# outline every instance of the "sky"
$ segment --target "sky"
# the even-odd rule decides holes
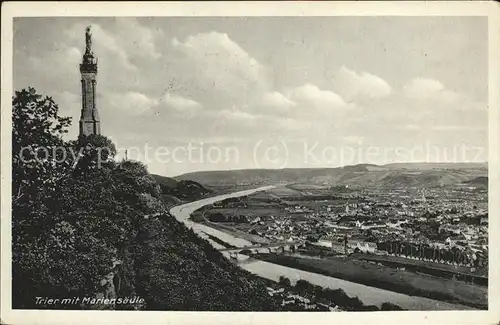
[[[167,176],[173,176],[194,171],[258,168],[334,167],[362,163],[381,164],[399,162],[485,162],[488,156],[488,31],[485,17],[187,17],[45,18],[14,18],[14,90],[33,87],[41,94],[52,96],[59,106],[61,115],[74,117],[67,139],[76,139],[81,106],[81,89],[79,67],[85,47],[85,27],[91,24],[93,51],[98,58],[97,105],[100,114],[102,134],[112,139],[118,149],[117,159],[129,158],[143,161],[151,172]]]

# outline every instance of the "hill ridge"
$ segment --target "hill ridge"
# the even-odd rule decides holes
[[[358,185],[367,185],[379,182],[379,186],[393,186],[399,183],[415,186],[437,186],[467,182],[475,178],[487,176],[487,163],[418,163],[395,163],[382,165],[364,164],[327,168],[297,168],[275,169],[242,169],[234,170],[202,171],[183,174],[172,178],[178,181],[189,179],[205,185],[216,184],[251,184],[302,182],[329,184],[334,183]]]

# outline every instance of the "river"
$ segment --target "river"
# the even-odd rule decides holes
[[[298,279],[302,279],[314,284],[335,289],[340,288],[344,290],[349,296],[356,296],[367,305],[375,305],[379,306],[385,302],[391,302],[409,310],[460,310],[473,309],[466,306],[448,303],[420,297],[406,295],[382,289],[363,285],[331,277],[292,268],[258,260],[250,259],[242,254],[237,257],[242,260],[240,267],[259,276],[273,280],[277,280],[282,275],[289,278],[294,284]],[[264,186],[259,188],[241,191],[198,200],[171,208],[170,213],[178,220],[182,222],[203,238],[209,239],[207,235],[214,236],[227,243],[237,247],[242,247],[254,245],[246,240],[207,226],[196,223],[188,219],[191,213],[206,205],[209,205],[227,198],[238,197],[252,194],[256,192],[272,189],[275,186]],[[216,249],[224,248],[211,240],[209,240]]]

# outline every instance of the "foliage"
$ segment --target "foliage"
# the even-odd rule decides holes
[[[69,143],[74,156],[78,156],[77,166],[76,164],[74,174],[84,174],[109,163],[116,154],[116,146],[108,139],[101,135],[92,135],[94,134],[86,136],[80,135],[77,141],[70,141]]]
[[[120,190],[113,178],[113,164],[81,166],[84,162],[94,160],[95,150],[82,151],[81,157],[71,154],[77,146],[73,143],[63,141],[61,136],[66,130],[68,120],[57,116],[57,105],[49,98],[43,99],[31,89],[26,91],[17,92],[13,100],[13,133],[16,137],[13,146],[13,190],[13,209],[12,213],[13,235],[13,305],[19,308],[33,308],[36,296],[62,297],[91,295],[99,291],[99,284],[104,275],[109,272],[118,247],[125,242],[129,234],[123,226],[130,220],[124,211],[132,212],[130,207],[117,199],[116,190]],[[21,156],[24,147],[41,148],[50,153],[41,160],[28,161]],[[93,138],[88,140],[87,144],[98,148]],[[51,155],[52,152],[58,152],[61,156]],[[48,306],[37,305],[36,308],[44,308]],[[26,129],[26,123],[32,126]]]
[[[50,97],[43,98],[32,88],[15,93],[13,100],[13,193],[12,197],[13,253],[13,308],[89,308],[89,306],[61,305],[35,305],[35,297],[87,297],[102,293],[101,280],[112,270],[115,262],[120,261],[115,277],[115,294],[119,296],[139,295],[146,299],[146,309],[167,310],[276,310],[263,284],[228,261],[207,242],[201,239],[167,213],[162,200],[162,190],[141,162],[129,161],[116,162],[112,159],[116,153],[115,145],[104,136],[94,135],[67,142],[62,139],[71,120],[59,116],[57,106]],[[48,153],[39,160],[33,160],[37,149],[46,147]],[[24,147],[29,159],[21,159]],[[185,181],[188,187],[194,185]]]
[[[182,200],[191,201],[201,198],[212,192],[211,190],[206,188],[202,185],[196,182],[187,180],[176,181],[175,179],[158,175],[152,175],[160,187],[162,194],[166,196],[173,196]]]
[[[289,279],[281,275],[279,279],[279,284],[298,293],[303,296],[311,299],[317,302],[327,302],[328,304],[332,303],[338,306],[344,310],[353,311],[375,311],[379,310],[377,306],[370,305],[366,305],[357,297],[350,297],[341,289],[324,288],[313,284],[305,280],[301,279],[296,282],[295,286],[292,286]],[[385,303],[389,306],[400,308],[399,306],[389,303]]]
[[[62,135],[68,131],[66,129],[72,119],[59,116],[57,104],[49,97],[44,98],[35,92],[33,88],[15,92],[12,108],[12,122],[13,126],[12,137],[12,198],[14,203],[25,195],[24,201],[28,203],[30,197],[35,198],[39,189],[52,192],[56,190],[56,182],[68,172],[69,165],[66,160],[56,164],[55,161],[62,160],[65,150]]]
[[[137,288],[137,294],[147,297],[147,309],[154,310],[162,309],[173,310],[223,311],[276,310],[262,283],[250,279],[249,274],[230,263],[206,241],[200,238],[196,234],[179,223],[171,220],[169,215],[165,214],[154,220],[145,220],[141,223],[136,244]]]
[[[404,310],[404,309],[397,305],[390,303],[386,302],[381,305],[381,310],[384,311],[392,311],[396,310],[396,311],[400,310]]]
[[[205,216],[211,222],[218,222],[225,223],[223,222],[242,223],[248,223],[248,218],[244,215],[234,215],[224,214],[220,212],[212,212]]]
[[[280,285],[282,285],[286,287],[290,287],[291,286],[291,282],[290,279],[284,276],[280,276],[278,281]]]
[[[459,249],[455,246],[443,248],[432,246],[426,243],[414,243],[395,240],[391,241],[382,241],[377,243],[377,249],[380,251],[385,251],[396,256],[407,257],[412,257],[421,260],[427,260],[442,263],[456,264],[462,266],[470,266],[479,267],[487,263],[487,259],[480,256],[479,253],[475,253],[471,251]]]

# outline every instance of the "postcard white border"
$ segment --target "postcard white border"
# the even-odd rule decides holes
[[[123,324],[227,324],[305,324],[313,322],[317,324],[437,324],[498,324],[500,320],[500,288],[499,284],[500,266],[500,251],[497,247],[500,230],[500,174],[499,155],[500,133],[498,127],[500,120],[499,108],[500,102],[500,5],[494,2],[439,1],[431,2],[342,2],[333,2],[8,2],[2,4],[2,64],[2,70],[1,148],[1,324],[108,324],[112,323]],[[253,312],[208,312],[98,311],[25,311],[11,310],[11,122],[13,17],[83,16],[313,16],[487,16],[489,36],[489,239],[490,246],[489,295],[489,311],[431,311],[321,313]]]

